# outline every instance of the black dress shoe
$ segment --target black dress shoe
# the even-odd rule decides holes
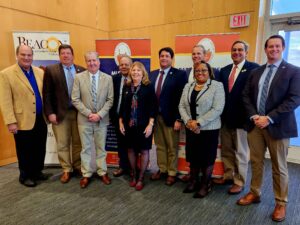
[[[37,184],[35,180],[28,178],[26,179],[19,179],[20,183],[27,187],[35,187]]]
[[[53,174],[45,173],[41,173],[43,172],[39,173],[36,177],[35,176],[36,180],[40,180],[44,181],[49,179],[52,175]]]

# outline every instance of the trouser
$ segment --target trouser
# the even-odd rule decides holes
[[[46,148],[47,130],[47,126],[42,115],[37,115],[36,120],[34,126],[31,130],[19,130],[14,136],[19,167],[20,175],[20,179],[34,178],[39,175],[43,169],[44,165],[45,156]]]

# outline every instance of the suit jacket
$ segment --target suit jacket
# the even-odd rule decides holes
[[[159,110],[162,117],[167,127],[168,126],[174,126],[175,120],[180,119],[180,115],[178,110],[178,106],[184,85],[187,83],[187,77],[185,71],[176,69],[176,68],[171,67],[163,84],[160,96],[159,103]],[[151,72],[149,77],[153,86],[155,87],[155,83],[157,78],[159,74],[159,70],[156,70]]]
[[[266,128],[271,136],[276,139],[280,139],[293,137],[297,137],[297,126],[294,111],[300,104],[300,68],[288,63],[283,60],[278,69],[270,85],[270,86],[266,102],[266,110],[265,108],[266,115],[270,117],[274,122],[269,124]],[[243,93],[243,100],[249,120],[247,130],[249,131],[254,128],[254,123],[250,119],[251,116],[258,114],[257,105],[258,91],[259,93],[258,83],[267,65],[263,65],[251,72]]]
[[[3,118],[6,125],[14,123],[17,123],[19,130],[31,130],[35,124],[36,116],[36,105],[34,92],[27,78],[18,64],[13,65],[5,69],[0,72],[0,106],[2,113]],[[32,66],[33,71],[38,87],[41,96],[42,98],[42,88],[44,72],[40,69],[34,66]]]
[[[117,74],[112,77],[113,81],[114,97],[113,105],[110,111],[110,118],[113,124],[117,124],[118,126],[119,120],[119,116],[117,112],[118,105],[120,96],[120,88],[122,79],[122,75],[120,73],[118,74]],[[124,87],[123,88],[124,90]]]
[[[202,90],[198,94],[196,100],[196,111],[197,115],[196,120],[200,125],[202,130],[213,130],[221,128],[221,121],[220,116],[223,110],[225,102],[225,98],[224,89],[222,83],[217,81],[208,79],[205,85]],[[191,114],[190,107],[191,94],[194,89],[196,83],[194,81],[193,83],[189,83],[185,85],[180,101],[179,108],[180,114],[185,124],[192,118]]]
[[[138,98],[137,117],[137,125],[144,128],[148,125],[150,117],[151,118],[156,118],[158,112],[157,99],[154,89],[154,88],[151,84],[147,85],[141,84],[139,91],[137,93]],[[131,86],[128,86],[124,88],[122,103],[120,113],[120,117],[123,118],[123,122],[126,128],[127,126],[128,128],[129,120],[130,122],[132,100],[133,94],[131,90]]]
[[[69,99],[67,83],[64,72],[63,67],[61,63],[52,65],[46,67],[44,80],[43,85],[44,110],[47,117],[51,114],[56,114],[58,122],[61,122],[64,118],[69,107]],[[85,70],[82,66],[74,65],[77,74]]]
[[[231,92],[229,92],[228,84],[228,80],[232,69],[233,64],[228,65],[222,68],[219,75],[219,81],[223,83],[224,88],[225,92],[225,106],[224,110],[222,114],[222,123],[231,128],[244,128],[247,121],[247,118],[243,101],[242,96],[242,92],[246,84],[247,79],[252,69],[259,67],[259,65],[253,62],[245,61],[245,62],[235,82]]]
[[[93,107],[92,98],[92,91],[89,72],[87,70],[81,73],[76,74],[73,87],[72,96],[72,102],[74,106],[78,111],[78,125],[87,125],[91,123],[88,121],[88,117],[92,112]],[[113,92],[113,84],[111,76],[100,71],[99,76],[97,94],[97,103],[96,107],[97,113],[102,119],[100,121],[100,126],[107,126],[109,123],[109,111],[112,106],[113,102],[114,93]]]

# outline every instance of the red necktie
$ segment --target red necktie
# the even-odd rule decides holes
[[[161,92],[162,87],[162,83],[164,74],[164,71],[160,71],[160,76],[157,84],[156,93],[157,99],[159,100]]]
[[[230,93],[232,89],[234,84],[235,80],[236,69],[238,68],[237,65],[235,65],[229,77],[228,82],[228,88]]]

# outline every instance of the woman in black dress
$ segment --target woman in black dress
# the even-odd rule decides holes
[[[142,190],[144,186],[143,180],[145,171],[149,161],[149,151],[152,147],[152,141],[154,121],[158,111],[156,95],[153,87],[150,83],[147,72],[143,64],[139,62],[134,62],[130,70],[128,84],[124,91],[121,108],[119,122],[121,134],[125,135],[126,145],[128,152],[128,156],[131,168],[131,177],[130,186],[135,188],[137,190]],[[141,154],[140,167],[139,173],[137,175],[137,158],[138,154]]]
[[[196,198],[201,198],[206,196],[211,190],[211,177],[216,156],[218,143],[218,136],[221,125],[220,116],[223,110],[225,101],[223,84],[214,80],[213,79],[213,72],[211,66],[207,63],[203,61],[194,64],[194,74],[195,82],[186,84],[182,94],[179,106],[181,117],[186,125],[186,158],[190,165],[190,180],[184,191],[186,193],[197,191],[194,196]],[[198,177],[201,170],[202,176],[199,189],[197,188],[198,184]]]

